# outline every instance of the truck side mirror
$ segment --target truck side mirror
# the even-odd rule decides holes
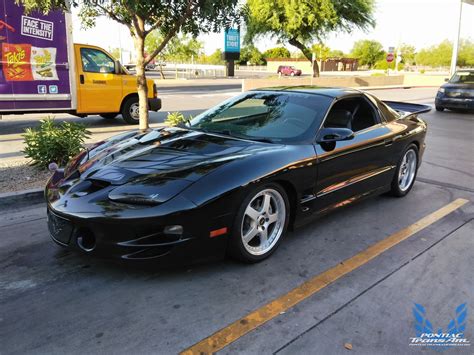
[[[122,67],[120,62],[121,61],[118,60],[114,61],[114,73],[117,74],[122,74],[122,72],[121,67]]]

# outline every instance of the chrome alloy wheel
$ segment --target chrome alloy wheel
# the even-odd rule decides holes
[[[132,117],[137,120],[139,119],[139,103],[137,102],[131,105],[129,109],[129,112]]]
[[[415,177],[417,165],[417,154],[413,149],[409,149],[405,154],[403,158],[399,170],[398,177],[399,189],[403,192],[409,189],[413,182]]]
[[[241,239],[246,250],[251,254],[255,256],[265,254],[273,248],[280,238],[284,230],[286,215],[286,209],[285,202],[281,194],[276,189],[265,189],[256,194],[250,201],[245,210],[241,226]]]

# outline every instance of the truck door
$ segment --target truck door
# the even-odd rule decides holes
[[[122,80],[121,75],[115,73],[115,62],[109,55],[100,49],[80,46],[82,47],[76,47],[77,68],[78,104],[78,113],[92,113],[119,112],[122,99]]]

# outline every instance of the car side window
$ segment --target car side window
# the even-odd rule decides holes
[[[365,99],[361,97],[354,97],[340,100],[333,105],[324,123],[324,127],[329,128],[329,127],[338,128],[349,128],[355,132],[363,130],[379,123],[375,108]]]
[[[101,73],[115,73],[115,63],[113,59],[103,52],[99,50],[90,48],[81,48],[80,52],[81,54],[81,59],[84,72]]]

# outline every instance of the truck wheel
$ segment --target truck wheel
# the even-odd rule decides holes
[[[114,119],[116,118],[118,114],[116,113],[104,113],[99,115],[101,116],[101,117],[105,119]]]
[[[444,107],[440,106],[435,106],[436,111],[440,112],[444,111]]]
[[[139,122],[139,106],[138,97],[129,97],[124,103],[122,107],[121,113],[123,118],[126,123],[131,124],[138,124]]]

